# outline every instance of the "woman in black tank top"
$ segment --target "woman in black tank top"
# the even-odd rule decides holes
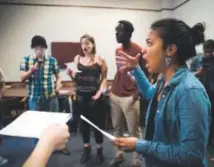
[[[76,84],[76,107],[79,113],[83,115],[102,129],[104,129],[105,115],[104,111],[101,107],[102,103],[101,99],[102,93],[106,87],[107,79],[107,66],[105,60],[98,56],[96,56],[96,49],[95,42],[94,38],[88,35],[81,36],[81,45],[84,55],[77,55],[74,60],[77,65],[79,71],[82,72],[76,73],[68,70],[69,75],[75,80]],[[90,125],[87,123],[81,120],[81,125],[82,135],[84,146],[84,152],[80,160],[82,164],[88,161],[90,157],[91,152],[90,141]],[[94,134],[97,145],[97,149],[96,164],[101,164],[104,160],[102,152],[103,152],[102,144],[103,142],[103,135],[98,131],[94,129]]]

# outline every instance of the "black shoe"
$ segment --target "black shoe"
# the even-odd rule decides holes
[[[123,156],[124,155],[121,155],[117,157],[110,162],[110,167],[117,167],[124,161]]]
[[[96,165],[101,165],[102,164],[104,160],[103,153],[103,148],[98,148],[97,150],[96,161]]]
[[[69,148],[66,148],[62,150],[62,153],[68,156],[69,155],[72,153],[67,149]]]
[[[2,166],[8,163],[8,160],[3,157],[0,156],[0,166]]]
[[[91,152],[91,147],[90,146],[88,147],[84,147],[84,152],[80,160],[80,163],[83,164],[87,162],[90,158]]]

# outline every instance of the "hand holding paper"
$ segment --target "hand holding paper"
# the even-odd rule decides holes
[[[71,63],[65,63],[65,64],[67,67],[69,69],[76,73],[80,73],[81,71],[78,70],[77,65],[73,62],[69,62]]]
[[[99,131],[106,137],[112,141],[113,141],[117,138],[112,135],[102,130],[90,121],[85,117],[82,115],[81,114],[80,118],[91,125],[92,126]]]

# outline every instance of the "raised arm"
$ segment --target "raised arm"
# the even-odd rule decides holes
[[[140,69],[142,68],[138,67],[132,70],[132,74],[135,78],[136,79],[136,83],[139,89],[142,96],[144,96],[145,99],[150,100],[153,96],[155,92],[155,86],[157,85],[151,85],[149,81],[142,70]]]
[[[140,59],[142,55],[140,52],[137,56],[133,57],[121,51],[118,51],[118,55],[116,58],[117,63],[120,68],[118,69],[121,70],[127,69],[132,70],[131,74],[135,77],[137,85],[140,90],[141,94],[148,100],[149,100],[153,97],[155,90],[155,86],[152,86],[144,73],[141,69],[139,65],[139,57]]]

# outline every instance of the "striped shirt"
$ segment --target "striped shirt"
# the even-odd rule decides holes
[[[45,56],[43,65],[39,68],[39,70],[32,74],[28,80],[28,96],[30,99],[40,101],[38,100],[47,99],[49,98],[53,95],[55,95],[55,88],[54,79],[54,75],[59,74],[60,71],[59,70],[58,64],[56,59],[51,56]],[[37,59],[35,56],[31,55],[24,57],[24,58],[20,65],[20,71],[27,71],[32,68],[37,61]]]

